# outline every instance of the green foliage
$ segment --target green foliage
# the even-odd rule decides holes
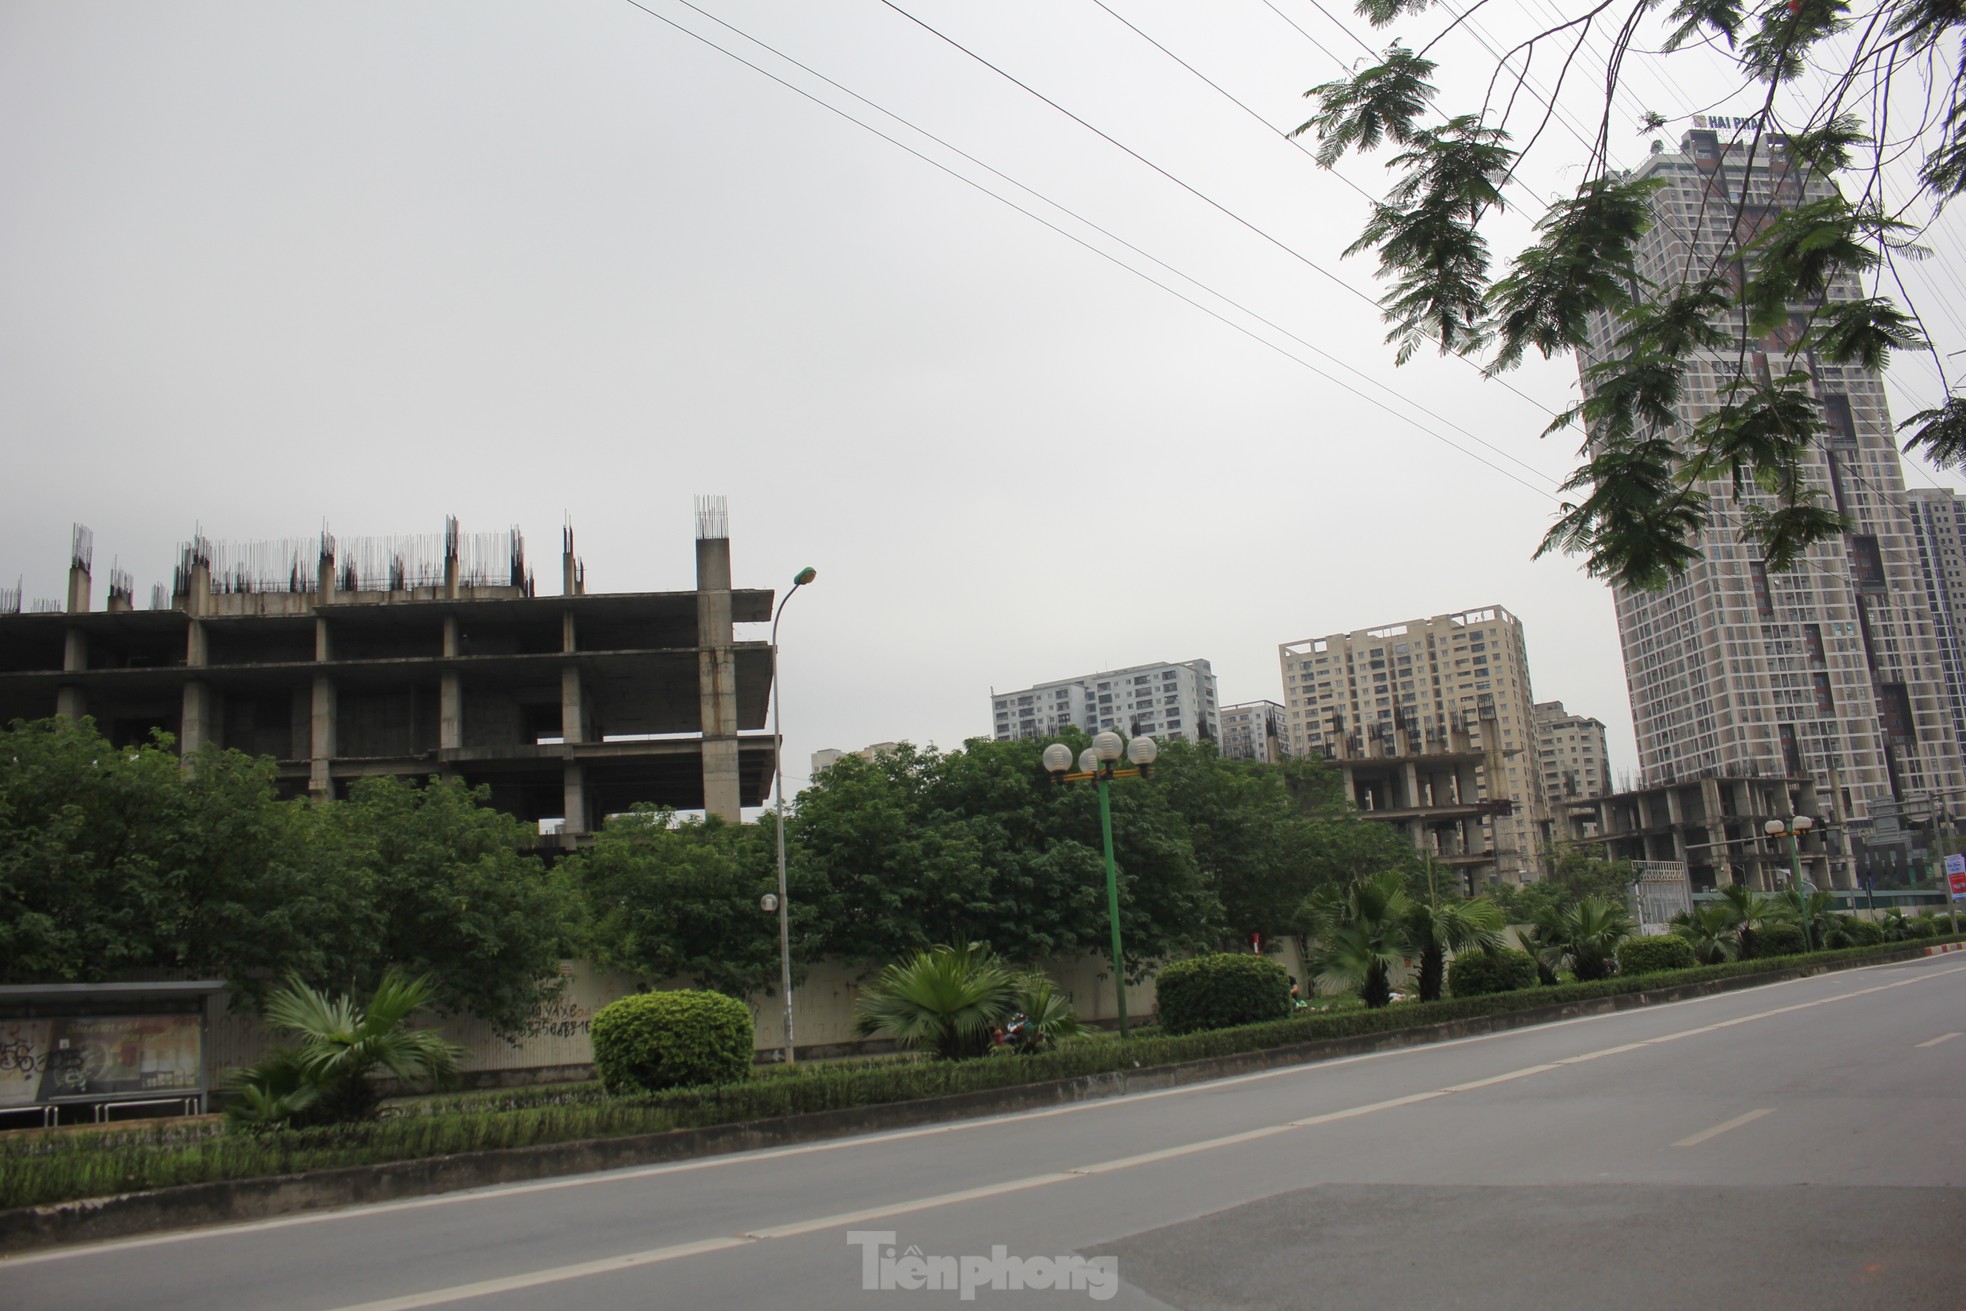
[[[1778,920],[1766,925],[1756,936],[1755,959],[1793,956],[1805,952],[1805,944],[1802,930],[1799,924]]]
[[[1455,956],[1448,970],[1448,991],[1453,998],[1467,998],[1536,987],[1539,980],[1534,958],[1527,952],[1512,948],[1502,948],[1469,951]]]
[[[753,1016],[743,1003],[718,993],[691,989],[636,994],[611,1003],[595,1012],[590,1029],[596,1073],[609,1093],[653,1092],[668,1088],[728,1084],[745,1080],[752,1066],[754,1051]]]
[[[862,990],[855,1009],[859,1032],[889,1036],[903,1047],[931,1047],[944,1059],[965,1059],[989,1053],[995,1031],[1015,1012],[1023,991],[1020,978],[981,942],[936,946],[886,968],[875,982]]]
[[[1633,975],[1692,968],[1698,964],[1692,943],[1682,936],[1666,936],[1630,938],[1620,943],[1615,951],[1620,975]]]
[[[1319,889],[1306,904],[1303,917],[1314,943],[1309,963],[1316,972],[1316,986],[1323,993],[1356,992],[1368,1008],[1383,1008],[1391,1002],[1391,971],[1404,961],[1409,951],[1405,921],[1412,908],[1401,873],[1390,871]]]
[[[345,1123],[375,1118],[380,1099],[372,1080],[377,1070],[386,1070],[407,1084],[426,1080],[441,1085],[455,1077],[460,1049],[432,1029],[407,1027],[413,1012],[431,1001],[431,987],[428,978],[409,979],[393,971],[386,973],[366,1005],[358,1005],[346,995],[331,998],[293,977],[267,1000],[266,1014],[269,1025],[290,1035],[294,1042],[234,1076],[233,1088],[239,1097],[228,1110],[234,1122],[259,1129],[289,1122],[309,1124]]]
[[[1887,940],[1885,930],[1877,923],[1851,915],[1838,917],[1832,931],[1827,937],[1824,946],[1831,949],[1880,945]]]
[[[759,910],[761,896],[776,889],[775,828],[766,824],[728,824],[713,816],[679,822],[672,811],[640,804],[631,812],[610,817],[590,848],[562,862],[562,875],[578,892],[587,913],[582,935],[586,956],[601,967],[657,982],[681,976],[704,988],[740,997],[778,982],[780,964],[776,917]],[[813,915],[811,880],[793,879],[788,900],[795,935],[794,960],[810,959]]]
[[[1682,912],[1674,917],[1671,932],[1687,941],[1697,964],[1710,965],[1723,963],[1741,956],[1741,945],[1734,916],[1729,906],[1709,903],[1695,906],[1690,912]]]
[[[1633,933],[1631,918],[1623,905],[1592,895],[1565,909],[1547,914],[1535,924],[1535,943],[1540,972],[1547,978],[1568,967],[1580,983],[1602,980],[1610,975],[1618,945]]]
[[[1777,916],[1779,908],[1774,898],[1753,890],[1742,884],[1729,884],[1719,889],[1729,921],[1733,926],[1739,959],[1750,960],[1761,954],[1761,933]]]
[[[1014,1038],[1006,1038],[1006,1046],[1016,1054],[1031,1055],[1054,1049],[1061,1042],[1084,1035],[1090,1029],[1071,1009],[1065,996],[1048,977],[1034,972],[1020,976],[1014,1021],[1021,1016],[1022,1022]]]
[[[1160,1024],[1167,1032],[1179,1034],[1285,1018],[1293,1011],[1289,979],[1284,969],[1274,961],[1249,953],[1222,953],[1202,956],[1171,964],[1161,971],[1156,982]]]
[[[1902,945],[1813,955],[1769,966],[1746,963],[1381,1009],[1356,1009],[1186,1035],[1077,1043],[1024,1060],[847,1062],[758,1071],[741,1083],[629,1097],[609,1097],[594,1087],[516,1090],[437,1099],[381,1121],[268,1135],[221,1135],[209,1124],[159,1120],[107,1130],[0,1136],[0,1209],[214,1180],[274,1176],[319,1169],[660,1132],[1072,1079],[1397,1031],[1492,1015],[1549,1011],[1583,1001],[1661,988],[1749,977],[1760,972],[1839,967],[1902,955]]]
[[[1882,370],[1895,351],[1929,349],[1913,312],[1845,288],[1898,284],[1891,261],[1921,253],[1903,215],[1926,207],[1881,193],[1883,169],[1908,156],[1923,160],[1919,176],[1932,211],[1966,189],[1966,78],[1955,76],[1966,14],[1956,3],[1895,0],[1856,15],[1839,0],[1793,0],[1750,8],[1735,0],[1675,0],[1660,43],[1643,3],[1610,25],[1600,80],[1569,78],[1579,43],[1605,13],[1600,5],[1521,14],[1521,25],[1489,47],[1495,64],[1470,78],[1429,58],[1467,16],[1420,0],[1358,0],[1372,24],[1426,27],[1307,94],[1317,109],[1298,131],[1318,136],[1317,162],[1331,168],[1349,152],[1390,149],[1391,186],[1346,254],[1376,252],[1399,362],[1427,343],[1445,353],[1488,354],[1491,373],[1585,344],[1588,327],[1610,323],[1614,343],[1586,373],[1583,400],[1554,426],[1583,421],[1589,435],[1540,550],[1581,554],[1589,573],[1635,589],[1665,587],[1698,557],[1700,538],[1731,498],[1730,528],[1772,569],[1794,568],[1812,547],[1838,539],[1846,521],[1809,486],[1802,452],[1822,428],[1816,361]],[[1630,69],[1684,50],[1732,60],[1766,113],[1710,180],[1711,197],[1689,221],[1705,229],[1656,285],[1637,274],[1634,245],[1658,217],[1684,227],[1689,217],[1653,205],[1650,179],[1632,179],[1612,158]],[[1503,212],[1504,184],[1527,178],[1526,157],[1558,137],[1551,119],[1591,125],[1565,188],[1539,220],[1533,242],[1497,272],[1485,240]],[[1966,459],[1966,410],[1952,397],[1910,419],[1911,445],[1947,467]],[[1675,406],[1688,367],[1712,368],[1717,357],[1743,379],[1733,396],[1688,431]],[[1688,295],[1700,306],[1697,331],[1658,317],[1653,305]],[[1641,119],[1647,132],[1709,109],[1691,101]],[[1818,178],[1849,169],[1855,198],[1823,193]],[[1848,110],[1859,75],[1875,132]],[[1442,85],[1468,87],[1467,112],[1441,102]],[[1539,54],[1560,66],[1551,86],[1534,79]],[[1893,114],[1894,88],[1918,103]],[[1756,380],[1753,356],[1772,366]],[[1845,75],[1821,78],[1826,60]]]
[[[1475,949],[1498,949],[1503,946],[1504,917],[1499,907],[1484,896],[1462,901],[1451,887],[1443,893],[1435,866],[1429,858],[1421,888],[1409,894],[1402,927],[1407,948],[1419,956],[1418,998],[1422,1001],[1438,1000],[1442,996],[1448,954]]]

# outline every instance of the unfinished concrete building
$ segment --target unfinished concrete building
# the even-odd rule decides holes
[[[1559,808],[1567,821],[1569,839],[1598,846],[1607,858],[1683,865],[1695,892],[1738,882],[1767,893],[1790,885],[1791,861],[1788,839],[1769,837],[1764,829],[1769,820],[1791,821],[1796,815],[1809,815],[1816,825],[1800,841],[1798,855],[1804,879],[1817,890],[1854,888],[1855,884],[1846,853],[1845,834],[1825,823],[1813,779],[1715,775],[1567,803]]]
[[[196,538],[183,545],[174,586],[154,589],[152,609],[136,610],[129,578],[113,574],[105,609],[91,609],[91,538],[83,528],[74,537],[65,610],[0,613],[0,720],[89,716],[119,745],[167,730],[186,754],[209,743],[274,758],[283,790],[333,798],[363,776],[454,777],[489,787],[494,806],[574,840],[638,801],[706,811],[734,821],[768,795],[775,745],[765,726],[773,666],[767,641],[736,641],[734,625],[769,621],[773,591],[733,588],[725,510],[719,497],[698,504],[695,591],[590,595],[567,529],[559,596],[537,596],[519,532],[462,535],[451,519],[440,537],[299,540],[238,546]]]

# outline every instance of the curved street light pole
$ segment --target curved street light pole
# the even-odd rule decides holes
[[[816,577],[816,570],[807,566],[795,576],[792,587],[780,601],[773,618],[770,640],[774,746],[774,780],[777,862],[777,907],[781,960],[781,990],[784,1006],[783,1027],[784,1031],[783,1062],[789,1066],[795,1064],[791,965],[789,943],[789,907],[783,787],[781,713],[782,690],[779,682],[777,633],[779,619],[792,596]]]

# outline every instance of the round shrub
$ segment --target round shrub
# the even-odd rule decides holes
[[[1472,997],[1529,988],[1536,985],[1538,978],[1535,962],[1530,953],[1512,948],[1502,948],[1489,951],[1472,951],[1459,954],[1453,959],[1448,972],[1448,992],[1454,998]]]
[[[1691,943],[1684,938],[1670,935],[1627,939],[1618,946],[1617,955],[1620,975],[1634,975],[1693,968],[1698,963]]]
[[[1923,916],[1906,920],[1906,928],[1907,936],[1911,938],[1924,938],[1936,936],[1939,931],[1939,924],[1935,919]]]
[[[1755,959],[1802,954],[1807,949],[1802,928],[1798,924],[1786,922],[1775,922],[1763,926],[1755,935]]]
[[[1289,977],[1278,963],[1253,954],[1222,953],[1194,958],[1167,966],[1157,977],[1157,991],[1160,1026],[1168,1032],[1177,1034],[1287,1018],[1292,1012]]]
[[[591,1023],[591,1040],[597,1074],[609,1093],[653,1092],[664,1088],[738,1082],[748,1078],[753,1063],[754,1025],[750,1011],[741,1001],[709,991],[673,990],[627,996],[596,1011]]]

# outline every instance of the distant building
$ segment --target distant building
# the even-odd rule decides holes
[[[1348,795],[1368,817],[1398,823],[1422,850],[1461,870],[1475,887],[1490,881],[1519,882],[1536,877],[1548,819],[1541,772],[1532,753],[1536,739],[1526,646],[1519,619],[1497,606],[1283,644],[1279,649],[1292,754],[1319,756],[1341,768]]]
[[[1052,681],[1017,691],[992,694],[993,732],[997,740],[1034,739],[1052,735],[1069,726],[1092,733],[1111,728],[1127,736],[1148,735],[1162,740],[1217,741],[1221,735],[1214,674],[1207,659],[1151,664]]]
[[[850,752],[826,747],[816,751],[811,756],[811,773],[814,777],[844,757],[854,756],[871,764],[878,756],[899,750],[900,744],[895,742],[883,742],[870,745],[859,750]]]
[[[1609,794],[1611,787],[1605,726],[1598,719],[1567,713],[1561,701],[1535,703],[1533,707],[1538,758],[1546,801],[1552,809],[1566,802],[1590,799]]]
[[[1220,708],[1221,733],[1219,752],[1223,758],[1254,760],[1266,763],[1278,763],[1289,755],[1286,709],[1280,704],[1266,699]]]
[[[0,719],[90,716],[114,744],[143,741],[154,728],[171,733],[186,754],[210,743],[274,759],[277,785],[287,794],[334,798],[363,776],[454,777],[489,787],[492,805],[574,841],[606,816],[645,801],[739,819],[742,806],[763,803],[772,777],[773,739],[764,729],[772,672],[768,642],[735,640],[734,624],[769,622],[774,594],[769,589],[734,589],[722,500],[698,504],[695,591],[589,595],[567,531],[560,596],[536,596],[518,532],[461,536],[453,519],[439,536],[228,544],[197,538],[183,546],[173,589],[153,593],[154,609],[136,610],[129,577],[114,571],[105,610],[90,609],[92,538],[78,527],[73,542],[67,607],[52,613],[0,613]]]
[[[1917,571],[1938,650],[1940,673],[1957,741],[1966,749],[1966,499],[1949,490],[1917,487],[1907,494],[1917,552]]]

